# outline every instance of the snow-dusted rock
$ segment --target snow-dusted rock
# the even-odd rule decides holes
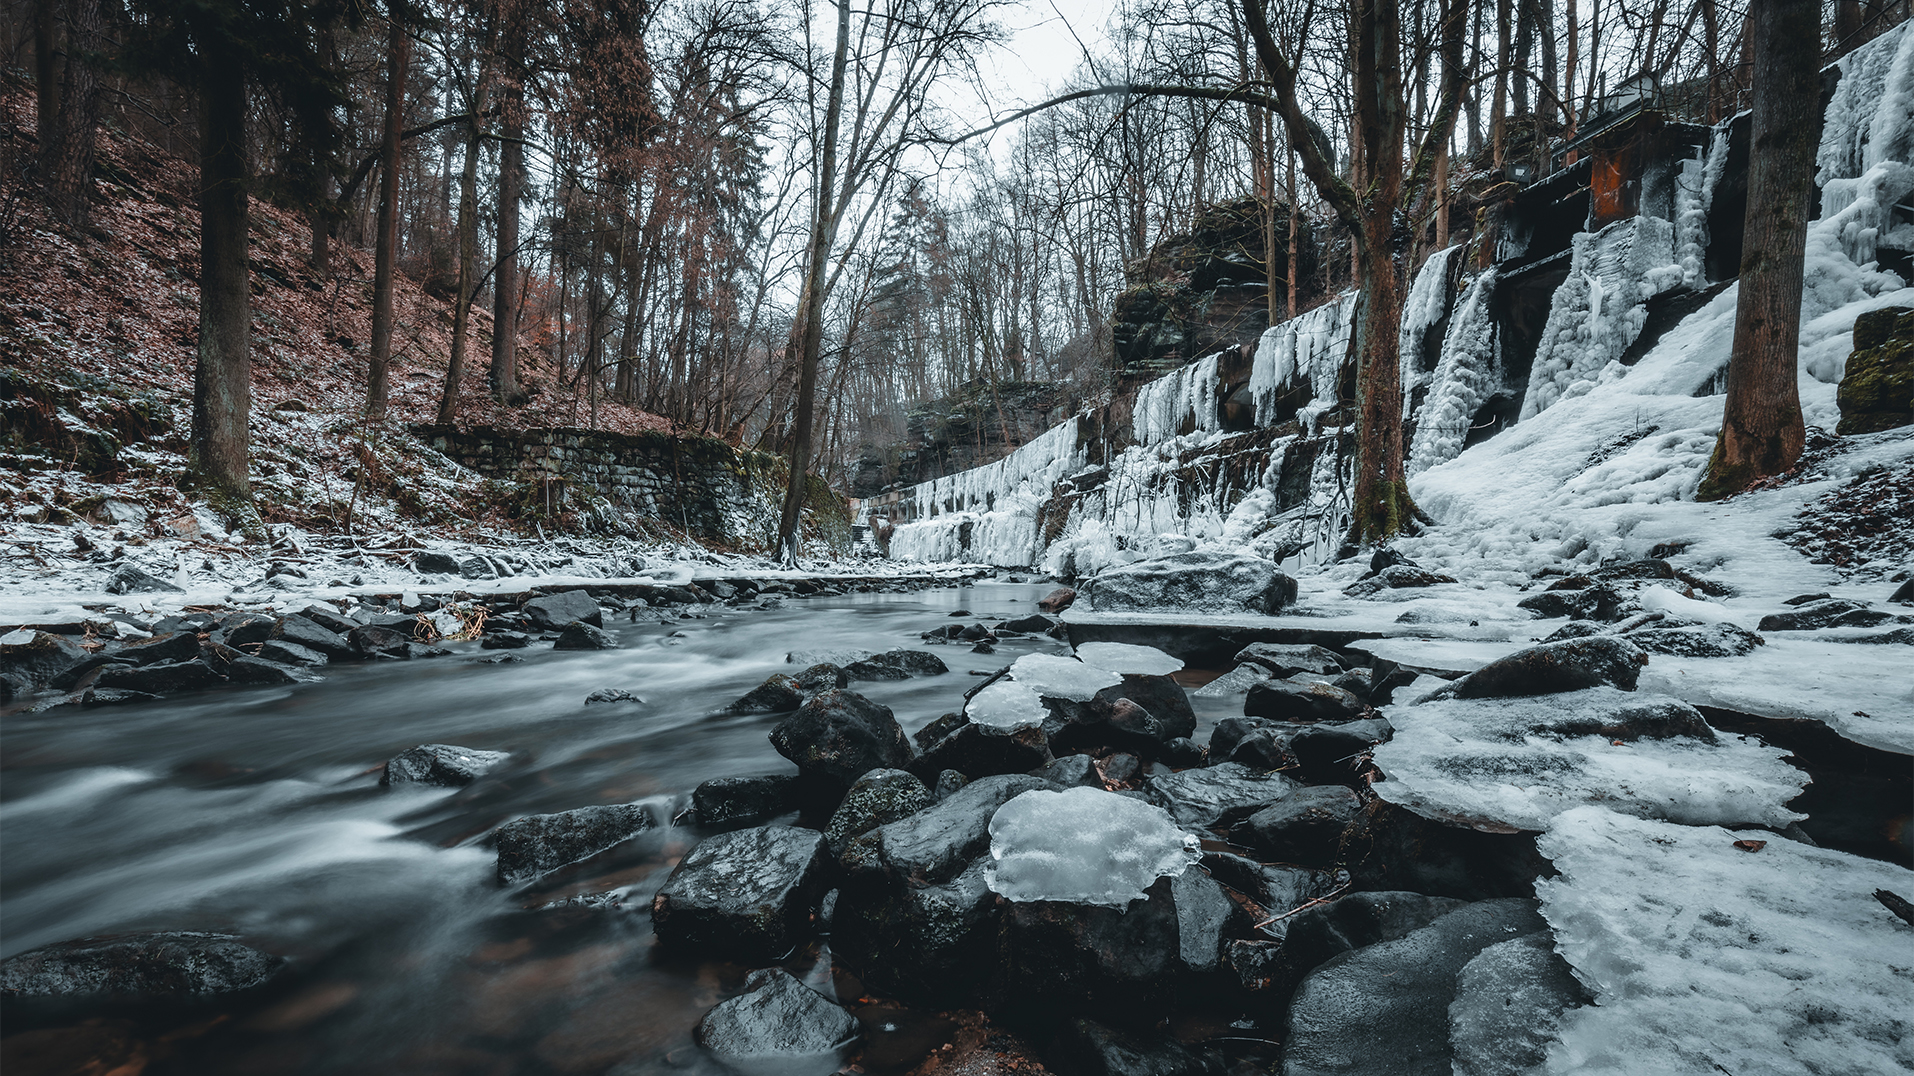
[[[562,812],[528,816],[505,823],[496,830],[497,872],[500,880],[509,883],[528,881],[562,866],[591,857],[654,827],[655,823],[649,810],[639,803],[588,807]]]
[[[1185,844],[1190,837],[1175,825],[1165,810],[1132,798],[1089,787],[1076,787],[1063,791],[1028,791],[1005,803],[994,814],[989,825],[993,866],[986,876],[991,889],[1013,901],[1055,901],[1123,906],[1136,899],[1159,877],[1178,875],[1193,863]]]
[[[1611,636],[1590,636],[1537,645],[1497,659],[1453,683],[1453,694],[1460,699],[1539,695],[1572,691],[1606,685],[1632,691],[1638,683],[1641,668],[1650,661],[1646,653],[1626,640]]]
[[[1193,551],[1109,569],[1084,583],[1083,592],[1098,612],[1176,608],[1246,611],[1273,615],[1296,598],[1296,582],[1267,560],[1246,554],[1209,550]]]
[[[841,1054],[856,1040],[859,1025],[849,1012],[807,987],[779,967],[753,971],[744,984],[748,992],[720,1003],[706,1014],[694,1030],[697,1042],[729,1065],[746,1072],[771,1071],[796,1074],[833,1072],[841,1063]]]
[[[603,614],[597,602],[584,590],[574,590],[556,594],[533,598],[525,602],[520,611],[538,630],[561,630],[575,621],[602,628]]]

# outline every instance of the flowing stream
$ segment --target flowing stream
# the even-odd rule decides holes
[[[648,900],[698,832],[672,826],[529,889],[502,889],[483,835],[510,816],[648,799],[667,818],[697,783],[717,776],[795,771],[766,740],[779,715],[721,716],[714,712],[787,664],[787,652],[921,647],[918,634],[966,608],[976,617],[1027,615],[1047,587],[986,581],[970,587],[792,600],[773,610],[711,608],[702,619],[609,621],[623,648],[604,652],[517,651],[523,662],[481,665],[476,643],[454,644],[457,657],[330,668],[323,682],[290,688],[224,690],[146,704],[10,716],[0,727],[0,847],[4,848],[2,956],[81,936],[157,929],[224,930],[294,959],[294,973],[221,1019],[153,1025],[150,1012],[63,1033],[82,1037],[108,1025],[144,1044],[150,1072],[365,1072],[376,1066],[411,1073],[634,1073],[706,1067],[689,1034],[704,1010],[738,989],[748,968],[658,953],[648,930]],[[931,647],[952,669],[941,677],[852,685],[892,709],[910,733],[959,704],[975,670],[993,670],[1027,652],[1065,652],[1063,643],[1043,637],[1003,641],[996,655],[971,654],[967,644]],[[943,1039],[940,1020],[880,1005],[856,1008],[860,990],[813,948],[793,955],[786,967],[853,1006],[867,1026],[866,1071],[902,1070]],[[468,788],[391,791],[378,786],[382,761],[422,742],[513,752],[513,761]],[[598,688],[627,688],[647,702],[585,705],[583,699]]]

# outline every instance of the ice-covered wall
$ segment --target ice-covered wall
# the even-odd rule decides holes
[[[1213,432],[1220,428],[1217,403],[1217,365],[1220,355],[1211,355],[1142,386],[1137,395],[1132,420],[1134,437],[1142,444],[1155,444],[1189,432]]]
[[[1501,379],[1497,333],[1491,306],[1498,278],[1497,270],[1491,269],[1481,272],[1467,288],[1445,334],[1428,395],[1415,415],[1415,428],[1407,470],[1411,475],[1454,458],[1464,447],[1471,422],[1483,403],[1496,391]]]
[[[1321,414],[1336,403],[1338,374],[1347,355],[1358,299],[1358,293],[1352,290],[1317,308],[1265,331],[1257,344],[1249,385],[1256,412],[1255,425],[1268,427],[1278,421],[1277,399],[1300,387],[1309,386],[1310,402],[1296,416],[1307,427],[1312,427]]]
[[[1884,161],[1908,161],[1914,152],[1914,36],[1905,22],[1845,56],[1837,64],[1841,75],[1825,113],[1822,137],[1817,156],[1817,183],[1825,188],[1831,181],[1857,178]]]
[[[1400,383],[1406,402],[1417,389],[1427,384],[1439,363],[1439,355],[1433,359],[1426,355],[1425,338],[1448,314],[1453,296],[1450,289],[1451,263],[1463,248],[1463,244],[1456,244],[1431,254],[1415,277],[1403,304],[1399,335],[1399,357]]]
[[[1675,259],[1682,269],[1682,286],[1696,289],[1706,284],[1705,259],[1709,236],[1707,220],[1713,197],[1729,156],[1731,121],[1723,121],[1714,130],[1704,156],[1682,161],[1677,174],[1675,193]]]

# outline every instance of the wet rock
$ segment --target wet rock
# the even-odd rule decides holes
[[[852,681],[879,681],[902,680],[918,677],[940,675],[949,671],[944,662],[928,652],[903,649],[896,649],[872,656],[845,666],[844,673]]]
[[[1258,772],[1240,764],[1227,762],[1218,765],[1151,777],[1146,790],[1149,801],[1167,810],[1179,826],[1204,828],[1229,826],[1283,799],[1300,786],[1295,782],[1279,774]]]
[[[1104,781],[1093,757],[1083,754],[1072,754],[1057,759],[1032,771],[1032,775],[1060,788],[1079,786],[1104,788]]]
[[[540,630],[560,630],[576,621],[595,627],[603,628],[602,611],[596,601],[583,589],[529,599],[520,609],[533,628]]]
[[[800,691],[809,694],[823,691],[848,687],[852,679],[841,666],[827,662],[821,662],[810,666],[794,676]]]
[[[92,708],[159,700],[160,696],[151,693],[126,689],[108,688],[94,688],[83,693],[80,705],[84,708]]]
[[[451,656],[454,652],[449,649],[416,642],[412,642],[407,648],[407,654],[410,659],[422,659]]]
[[[1480,902],[1461,908],[1402,938],[1359,949],[1333,959],[1307,975],[1291,1002],[1284,1054],[1284,1076],[1324,1073],[1358,1073],[1450,1076],[1453,1064],[1448,1011],[1455,998],[1458,974],[1475,955],[1491,945],[1545,929],[1533,900],[1507,899]]]
[[[1356,668],[1343,673],[1330,682],[1332,686],[1348,692],[1366,704],[1371,704],[1371,694],[1373,686],[1373,670],[1368,668]]]
[[[236,613],[224,618],[220,623],[215,638],[229,646],[241,646],[260,643],[271,637],[274,625],[274,618],[263,614],[245,613]]]
[[[117,595],[136,593],[183,593],[182,588],[168,581],[148,573],[131,564],[123,564],[112,573],[105,586],[106,592]]]
[[[718,778],[703,782],[693,791],[691,809],[694,822],[709,826],[769,818],[798,809],[798,778],[794,775],[762,775]]]
[[[59,691],[70,691],[87,687],[98,679],[98,670],[109,665],[126,665],[131,663],[119,657],[118,653],[101,652],[90,655],[44,682],[44,686]],[[20,683],[22,692],[31,689],[33,682],[22,677],[14,677],[8,674],[0,674],[0,677]]]
[[[13,1000],[100,998],[191,1001],[253,989],[266,983],[284,967],[284,959],[248,946],[233,935],[195,932],[159,932],[126,936],[86,939],[53,945],[14,956],[0,964],[0,996]]]
[[[1513,1076],[1541,1069],[1549,1046],[1557,1038],[1561,1015],[1569,1009],[1592,1003],[1592,999],[1574,976],[1568,964],[1555,952],[1552,932],[1546,930],[1486,947],[1460,971],[1449,1013],[1455,1076]]]
[[[1198,550],[1109,569],[1084,584],[1084,593],[1099,612],[1188,608],[1239,610],[1273,615],[1295,599],[1297,583],[1267,560],[1246,554]]]
[[[273,625],[269,638],[275,640],[296,644],[321,653],[331,660],[349,660],[355,656],[351,644],[346,637],[302,615],[291,615],[279,619]]]
[[[801,1072],[807,1062],[822,1074],[839,1068],[839,1053],[856,1039],[859,1025],[849,1012],[803,985],[780,967],[753,971],[744,984],[749,992],[725,1001],[710,1010],[695,1028],[695,1040],[725,1063],[745,1071]]]
[[[1028,772],[1048,764],[1052,759],[1052,750],[1041,728],[1028,728],[1011,731],[973,723],[965,723],[928,748],[911,768],[921,774],[934,775],[945,770],[955,770],[970,778]]]
[[[970,779],[959,771],[947,769],[939,772],[931,789],[935,802],[941,803],[950,796],[967,785]]]
[[[323,666],[328,663],[327,655],[296,643],[282,640],[270,639],[261,644],[258,656],[262,659],[289,666],[307,668]]]
[[[1067,587],[1058,587],[1036,602],[1037,606],[1043,613],[1056,614],[1066,610],[1076,601],[1077,593],[1074,589]]]
[[[805,694],[802,684],[797,678],[783,674],[772,674],[764,682],[726,707],[726,712],[736,714],[752,714],[790,712],[802,706],[805,700]]]
[[[1392,730],[1383,719],[1369,719],[1336,725],[1316,725],[1303,729],[1289,739],[1288,748],[1298,768],[1297,775],[1308,784],[1354,785],[1361,782],[1364,766],[1362,759],[1373,746],[1388,739]]]
[[[385,764],[380,784],[387,787],[395,785],[412,784],[446,787],[462,787],[507,761],[511,756],[506,752],[480,750],[445,744],[428,744],[415,747],[393,758]]]
[[[1047,1054],[1057,1069],[1075,1076],[1203,1076],[1207,1068],[1202,1058],[1172,1037],[1147,1029],[1120,1031],[1086,1019],[1077,1019],[1064,1024]]]
[[[410,633],[375,625],[363,625],[350,632],[347,637],[356,655],[364,660],[409,660],[411,656],[410,645],[412,641]]]
[[[926,750],[967,723],[969,719],[966,714],[958,712],[946,713],[935,719],[912,735],[912,739],[920,750]]]
[[[1536,849],[1535,834],[1492,823],[1475,826],[1426,818],[1377,798],[1368,803],[1358,824],[1349,831],[1344,842],[1345,859],[1360,888],[1379,890],[1404,890],[1470,899],[1531,894],[1535,880],[1550,869]]]
[[[1354,792],[1340,785],[1324,785],[1298,789],[1279,802],[1256,813],[1232,829],[1231,842],[1253,848],[1266,859],[1296,864],[1327,865],[1335,861],[1343,833],[1361,814],[1361,804]]]
[[[606,650],[619,648],[616,639],[606,631],[582,621],[573,622],[562,630],[554,644],[554,650]]]
[[[1790,612],[1773,614],[1763,617],[1757,627],[1757,631],[1813,630],[1831,626],[1848,614],[1868,609],[1864,603],[1843,599],[1825,599],[1800,606]]]
[[[1466,698],[1489,698],[1559,693],[1607,684],[1625,690],[1636,690],[1641,668],[1648,663],[1648,654],[1628,641],[1609,636],[1592,636],[1535,646],[1500,658],[1465,676],[1437,694]]]
[[[1571,619],[1610,622],[1618,621],[1638,607],[1635,602],[1608,583],[1599,583],[1577,590],[1547,591],[1520,600],[1517,605],[1543,619],[1566,617]]]
[[[323,678],[300,667],[250,655],[238,654],[222,666],[223,675],[232,682],[280,685],[313,682]]]
[[[606,688],[597,690],[588,695],[584,701],[586,706],[603,704],[632,703],[643,705],[646,701],[636,694],[627,690],[621,689]]]
[[[1224,960],[1236,974],[1239,989],[1245,993],[1254,994],[1271,991],[1279,980],[1282,944],[1277,941],[1230,939],[1224,942]]]
[[[822,802],[836,804],[858,776],[877,768],[905,768],[913,758],[910,743],[889,708],[848,690],[833,690],[816,695],[771,730],[770,740],[777,752],[798,765],[800,776]]]
[[[1163,740],[1192,736],[1196,726],[1195,714],[1186,691],[1169,675],[1123,674],[1121,684],[1103,690],[1096,695],[1098,700],[1112,702],[1117,699],[1127,699],[1143,707],[1158,723],[1160,731],[1153,735]]]
[[[1292,983],[1304,974],[1343,953],[1403,937],[1468,904],[1465,900],[1403,891],[1354,892],[1335,900],[1305,908],[1289,919],[1279,966]]]
[[[432,551],[421,551],[415,554],[413,564],[414,570],[421,574],[434,575],[460,575],[459,561],[454,557],[444,553]]]
[[[510,649],[518,649],[530,646],[533,640],[529,634],[513,631],[492,631],[485,634],[481,642],[481,649],[489,650]]]
[[[1367,596],[1393,589],[1430,587],[1439,584],[1457,582],[1452,577],[1407,564],[1386,566],[1379,572],[1344,588],[1344,595],[1358,597]]]
[[[120,648],[111,656],[118,662],[135,665],[146,665],[164,662],[190,661],[201,657],[201,643],[196,632],[181,631],[171,633],[157,634],[146,639],[136,640]]]
[[[1205,766],[1208,760],[1205,747],[1188,738],[1175,738],[1164,745],[1159,760],[1172,768],[1187,768]]]
[[[766,825],[707,837],[687,853],[651,902],[651,923],[662,945],[748,960],[777,960],[812,933],[812,916],[825,889],[825,837],[814,830]]]
[[[1294,729],[1266,719],[1246,716],[1225,718],[1217,722],[1212,731],[1208,748],[1208,755],[1212,762],[1238,761],[1257,769],[1276,769],[1288,764],[1286,745],[1288,738],[1294,734]],[[1257,766],[1246,761],[1232,758],[1237,748],[1246,738],[1259,733],[1268,735],[1280,731],[1280,741],[1274,749],[1285,761],[1278,765]],[[1271,748],[1260,748],[1250,754],[1257,755]]]
[[[1244,709],[1245,716],[1292,722],[1345,721],[1359,717],[1365,708],[1363,702],[1352,693],[1327,683],[1272,680],[1252,686],[1246,695]]]
[[[1056,626],[1057,622],[1045,616],[1038,614],[1033,614],[1028,616],[1006,621],[1000,626],[1004,630],[1032,634],[1042,634]]]
[[[0,637],[0,673],[26,684],[45,683],[87,660],[90,655],[82,646],[65,636],[48,632],[20,629]]]
[[[117,688],[165,695],[205,689],[224,682],[225,678],[202,660],[158,663],[141,667],[113,665],[104,667],[94,686],[104,688]]]
[[[930,807],[933,801],[929,789],[917,776],[900,769],[880,769],[868,772],[856,780],[830,819],[825,832],[826,842],[833,856],[840,854],[850,840],[882,825],[897,821]]]
[[[999,901],[986,884],[987,859],[978,859],[949,879],[933,885],[875,869],[859,873],[846,882],[833,913],[831,949],[851,964],[866,983],[908,999],[939,1007],[973,1002],[998,974]],[[862,851],[878,848],[872,833],[858,840],[870,842]],[[858,841],[852,841],[847,857],[860,852]]]
[[[501,825],[495,833],[498,856],[497,870],[500,880],[507,883],[527,881],[563,866],[593,856],[654,827],[650,812],[639,803],[588,807],[563,812],[528,816]]]
[[[879,827],[850,842],[841,858],[851,875],[886,875],[895,881],[927,886],[946,883],[989,850],[989,820],[1004,803],[1024,792],[1050,788],[1047,782],[1025,774],[991,776],[973,780],[927,810]]]

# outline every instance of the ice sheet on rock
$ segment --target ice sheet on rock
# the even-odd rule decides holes
[[[1076,657],[1083,663],[1112,673],[1163,676],[1184,668],[1185,662],[1154,647],[1111,642],[1088,642],[1075,648]]]
[[[1205,698],[1225,698],[1244,695],[1253,685],[1273,679],[1273,673],[1260,665],[1241,665],[1191,692],[1191,696]]]
[[[1256,407],[1256,425],[1267,426],[1276,422],[1277,398],[1300,386],[1310,386],[1312,400],[1333,402],[1337,397],[1337,378],[1347,353],[1359,296],[1354,290],[1340,294],[1329,303],[1266,330],[1260,339],[1253,360],[1249,388]]]
[[[1211,355],[1146,384],[1138,391],[1132,421],[1135,439],[1142,444],[1154,444],[1193,432],[1211,432],[1220,429],[1217,393],[1217,361],[1221,355]]]
[[[1637,216],[1617,221],[1594,233],[1579,233],[1573,237],[1569,276],[1554,294],[1534,359],[1520,420],[1527,421],[1562,399],[1587,392],[1604,378],[1615,379],[1628,372],[1616,362],[1637,337],[1647,319],[1646,300],[1682,283],[1683,272],[1675,262],[1674,225],[1657,217]]]
[[[1489,821],[1526,830],[1542,830],[1559,813],[1594,802],[1634,815],[1692,824],[1759,824],[1780,827],[1804,817],[1784,806],[1809,782],[1806,774],[1781,761],[1786,752],[1750,738],[1721,734],[1713,744],[1684,736],[1614,742],[1602,734],[1562,735],[1551,731],[1572,720],[1613,726],[1615,714],[1675,701],[1667,697],[1602,687],[1545,696],[1498,699],[1449,699],[1387,708],[1384,713],[1396,731],[1392,739],[1374,750],[1374,762],[1388,778],[1372,786],[1382,798],[1425,814]]]
[[[1437,364],[1436,357],[1426,354],[1425,340],[1428,332],[1442,321],[1449,313],[1451,264],[1464,244],[1454,244],[1431,254],[1417,273],[1403,303],[1399,332],[1400,385],[1406,402],[1414,389],[1426,383]],[[1405,416],[1410,412],[1405,405]]]
[[[1028,654],[1018,659],[1011,667],[1010,677],[1043,697],[1087,702],[1105,688],[1115,686],[1123,682],[1118,674],[1074,659],[1044,654]]]
[[[1500,385],[1498,337],[1491,304],[1499,274],[1492,268],[1478,275],[1468,288],[1445,334],[1426,400],[1416,415],[1416,426],[1407,470],[1413,474],[1454,458],[1462,449],[1476,413]]]
[[[1009,679],[999,679],[980,690],[965,706],[965,713],[973,723],[1010,731],[1042,725],[1048,713],[1040,697],[1029,685]]]
[[[1034,791],[1021,794],[1001,806],[990,821],[992,866],[985,871],[989,889],[1013,901],[1060,901],[1121,907],[1143,896],[1143,891],[1159,877],[1179,875],[1190,866],[1195,838],[1176,827],[1166,811],[1136,799],[1088,787],[1076,787],[1060,792]]]
[[[1817,184],[1825,187],[1830,181],[1855,178],[1883,160],[1908,160],[1914,153],[1910,146],[1910,99],[1914,97],[1914,37],[1903,22],[1846,55],[1836,63],[1842,74],[1826,109],[1817,159]]]
[[[1792,1074],[1907,1072],[1914,1069],[1914,934],[1873,898],[1874,889],[1914,894],[1914,872],[1890,864],[1763,834],[1648,822],[1591,806],[1560,814],[1538,845],[1560,874],[1535,886],[1561,954],[1596,996],[1596,1005],[1567,1012],[1546,1064],[1548,1072],[1622,1076],[1646,1071],[1715,1076],[1722,1072]],[[1760,851],[1743,851],[1734,842],[1748,836],[1768,841]]]
[[[1901,646],[1874,646],[1822,640],[1778,637],[1769,633],[1766,644],[1741,657],[1698,658],[1657,654],[1641,674],[1640,690],[1670,693],[1696,705],[1712,706],[1771,717],[1820,721],[1848,740],[1883,750],[1914,756],[1914,684],[1907,672],[1910,663]]]

